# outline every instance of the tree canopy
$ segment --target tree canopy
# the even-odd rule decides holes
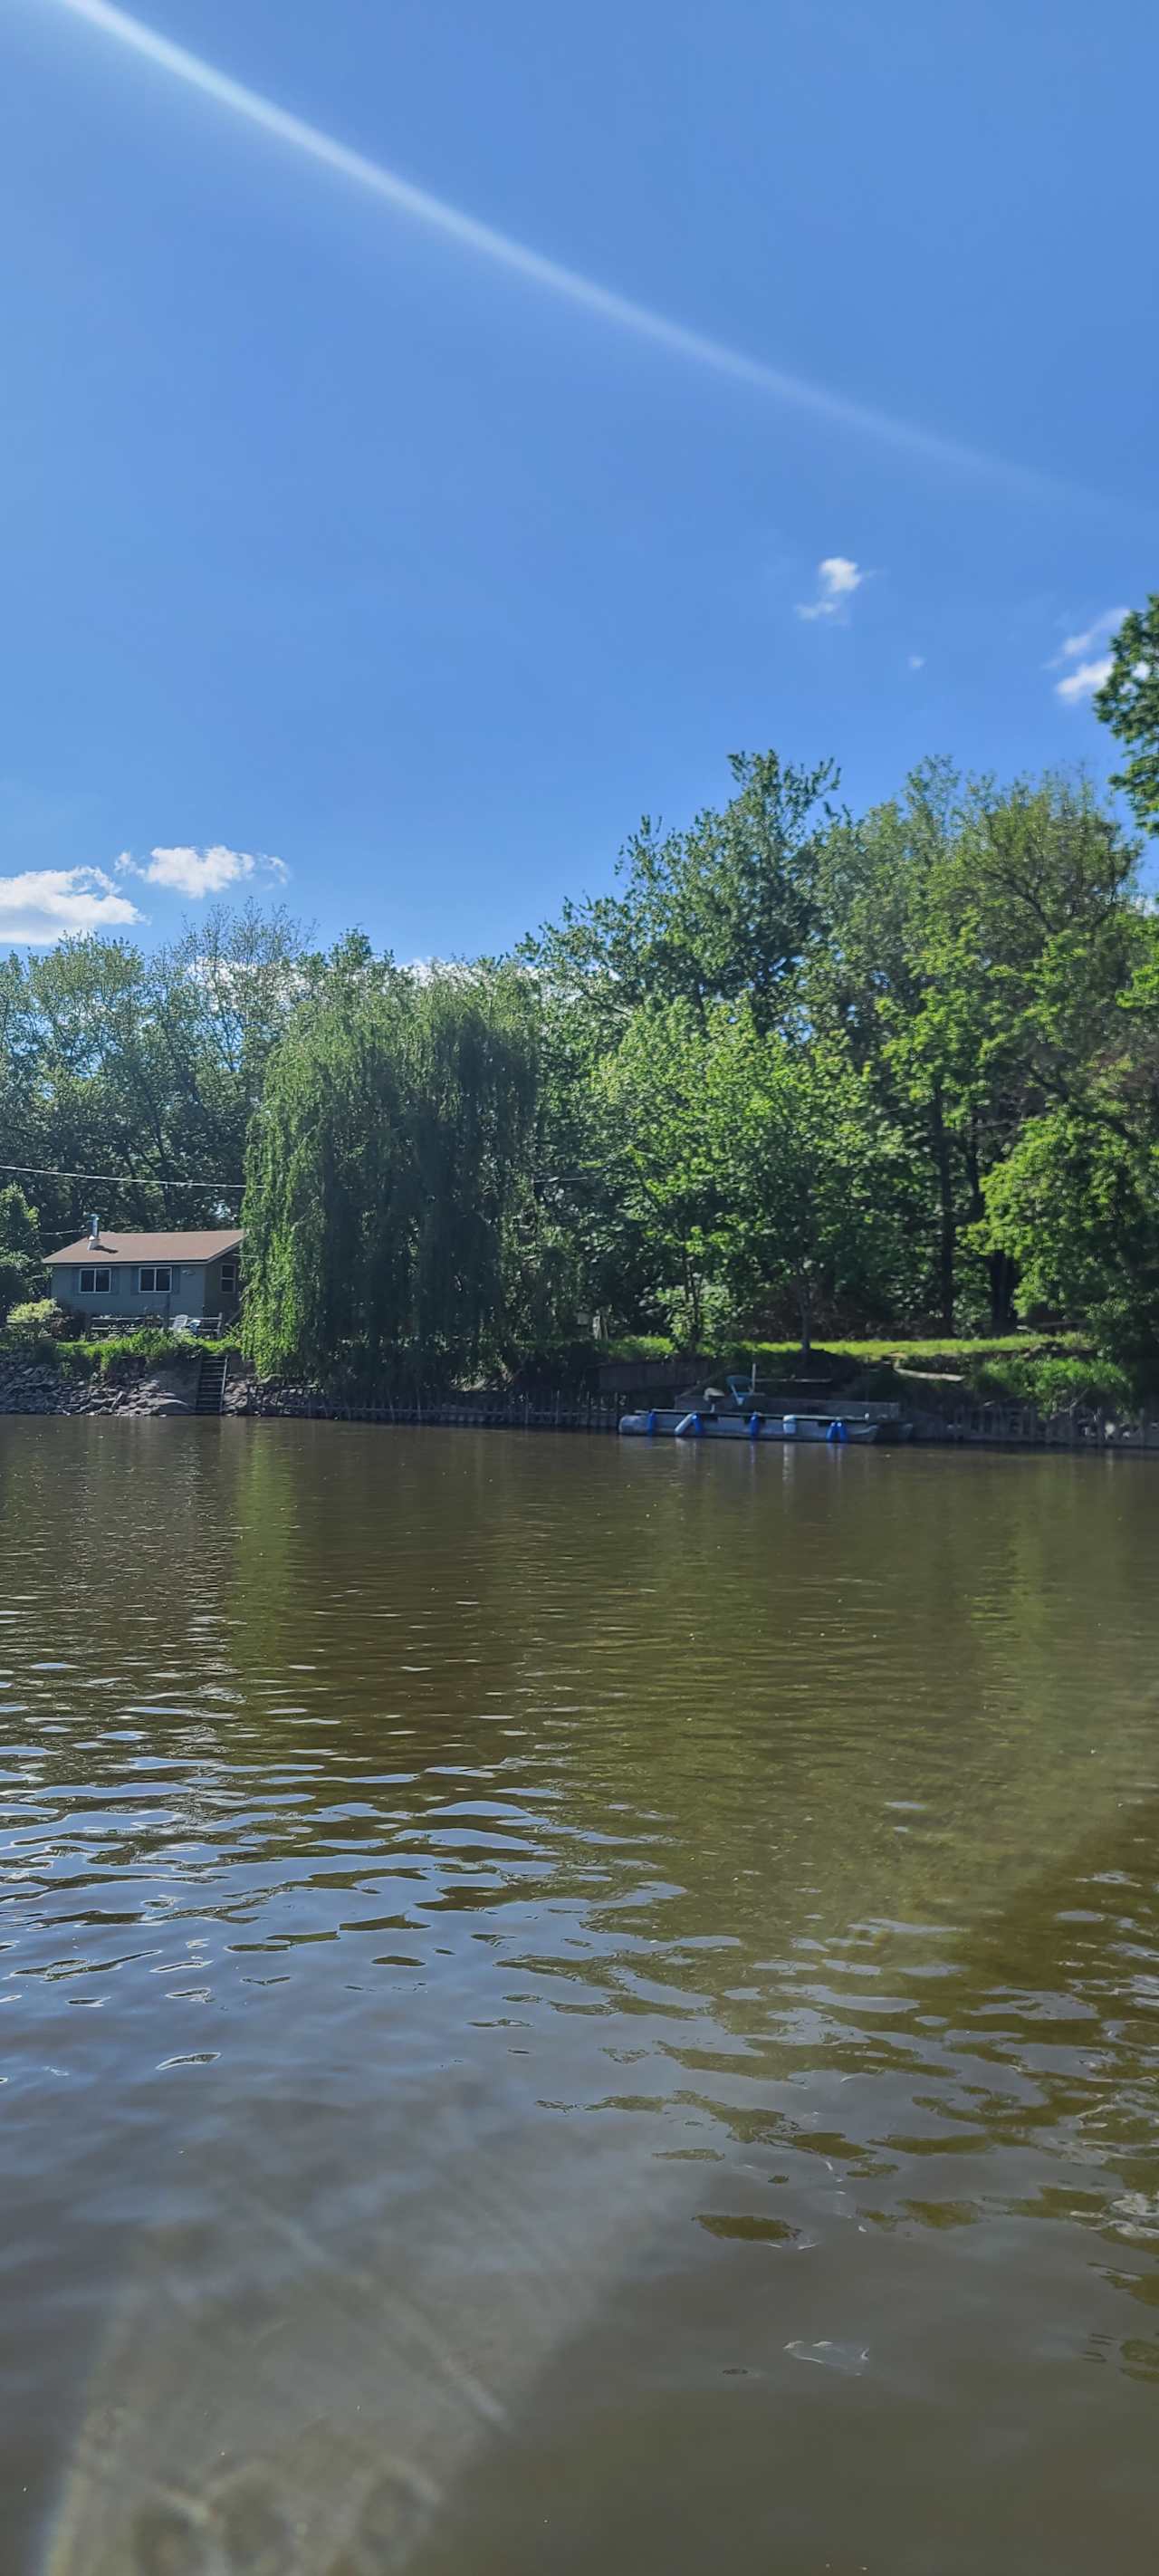
[[[39,1288],[43,1271],[42,1251],[38,1215],[19,1186],[11,1183],[0,1189],[0,1323],[5,1320],[12,1307],[26,1300]]]
[[[1143,609],[1128,613],[1114,640],[1111,671],[1095,698],[1096,709],[1129,752],[1125,767],[1112,783],[1125,790],[1141,829],[1159,834],[1159,592],[1153,592]]]
[[[25,1166],[39,1206],[45,1244],[73,1235],[93,1204],[110,1223],[148,1227],[212,1223],[222,1202],[238,1206],[249,1124],[260,1097],[267,1058],[275,1036],[317,967],[297,926],[280,910],[265,915],[254,906],[232,913],[222,908],[150,955],[125,938],[77,937],[40,956],[0,959],[0,1124],[5,1160]],[[101,1184],[95,1200],[87,1176]]]
[[[536,1033],[525,984],[512,970],[415,978],[391,970],[351,972],[340,955],[289,1023],[270,1059],[263,1098],[251,1131],[245,1202],[248,1340],[263,1369],[326,1368],[347,1357],[378,1369],[389,1359],[462,1368],[494,1354],[516,1321],[517,1231],[532,1207],[529,1161],[536,1097]]]
[[[99,1207],[108,1223],[169,1226],[244,1217],[248,1341],[262,1368],[478,1371],[559,1342],[660,1329],[693,1346],[761,1332],[999,1327],[1033,1312],[1089,1323],[1118,1352],[1159,1350],[1159,924],[1143,889],[1139,844],[1085,777],[963,778],[944,757],[920,763],[892,798],[858,815],[841,806],[833,764],[799,768],[770,751],[733,757],[727,801],[665,831],[646,819],[626,844],[612,892],[571,900],[511,957],[404,971],[353,930],[324,956],[284,913],[216,912],[151,954],[124,939],[76,938],[44,956],[0,961],[0,1126],[13,1181],[39,1213],[38,1244],[0,1227],[1,1291]],[[1120,636],[1108,707],[1146,758],[1157,602]],[[1141,820],[1149,814],[1145,773],[1132,790]]]

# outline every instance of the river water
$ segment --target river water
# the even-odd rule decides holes
[[[716,2564],[742,2576],[1081,2576],[1148,2563],[1159,2503],[1159,1586],[1159,1480],[1138,1460],[630,1443],[488,1432],[51,1419],[0,1423],[2,2301],[0,2327],[0,2562],[24,2576],[532,2576],[690,2576]]]

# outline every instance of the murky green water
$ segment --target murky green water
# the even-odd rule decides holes
[[[57,1420],[0,1422],[2,2365],[0,2379],[0,2560],[54,2576],[502,2576],[698,2576],[707,2566],[788,2576],[1081,2576],[1150,2563],[1159,2493],[1159,1476],[1139,1461],[677,1447],[504,1434]]]

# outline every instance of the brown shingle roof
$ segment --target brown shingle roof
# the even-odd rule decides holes
[[[97,1262],[106,1267],[144,1263],[207,1263],[236,1250],[242,1241],[240,1228],[217,1231],[129,1233],[116,1229],[101,1233],[97,1246],[86,1236],[46,1256],[48,1266]]]

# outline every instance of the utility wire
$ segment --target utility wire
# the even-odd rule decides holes
[[[135,1188],[216,1190],[236,1194],[245,1187],[241,1180],[222,1181],[211,1177],[204,1179],[154,1179],[138,1174],[57,1170],[50,1167],[37,1167],[20,1163],[0,1162],[0,1171],[61,1180],[66,1179],[124,1184]]]
[[[15,1162],[0,1161],[0,1172],[26,1176],[122,1185],[136,1189],[173,1190],[215,1190],[225,1195],[239,1196],[246,1185],[240,1180],[166,1178],[162,1180],[139,1174],[61,1170],[54,1167],[41,1167]],[[539,1172],[531,1175],[535,1184],[576,1182],[595,1174],[607,1175],[608,1164],[592,1163],[564,1172]]]
[[[171,1189],[214,1189],[235,1194],[241,1192],[246,1184],[240,1180],[223,1181],[212,1177],[204,1179],[156,1179],[139,1174],[75,1171],[0,1161],[0,1171],[61,1180],[68,1179],[116,1183],[138,1188]],[[563,1172],[539,1172],[532,1176],[539,1181],[570,1181],[605,1172],[609,1166],[596,1162]]]

